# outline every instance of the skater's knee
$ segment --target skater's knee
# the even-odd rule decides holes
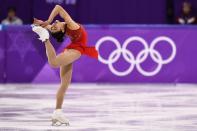
[[[49,60],[49,64],[52,68],[56,68],[60,67],[60,66],[56,60]]]

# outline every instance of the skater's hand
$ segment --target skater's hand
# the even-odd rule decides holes
[[[39,25],[42,26],[44,28],[50,24],[50,22],[48,20],[43,22]]]
[[[33,24],[35,25],[39,25],[39,26],[43,23],[45,23],[43,21],[36,18],[34,18]]]

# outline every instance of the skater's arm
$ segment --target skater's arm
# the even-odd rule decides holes
[[[71,30],[75,30],[79,28],[79,26],[70,16],[60,5],[56,5],[54,9],[52,11],[47,21],[49,25],[58,14],[59,16],[60,14],[61,18],[63,18],[67,25],[67,27],[71,29]]]
[[[56,16],[59,15],[64,19],[66,23],[70,23],[72,20],[70,16],[60,5],[56,5],[54,9],[52,11],[48,19],[49,23],[51,23]]]
[[[45,22],[36,18],[34,18],[33,24],[41,26],[39,25],[41,25]],[[51,25],[47,25],[43,28],[50,30],[51,30]]]

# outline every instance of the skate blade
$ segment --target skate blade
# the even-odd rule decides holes
[[[60,126],[65,125],[66,126],[70,126],[70,124],[68,123],[63,123],[55,119],[52,119],[52,126]]]

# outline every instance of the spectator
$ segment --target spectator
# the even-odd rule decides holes
[[[181,24],[195,24],[196,22],[196,18],[193,14],[192,16],[192,7],[191,3],[188,2],[188,1],[184,1],[186,2],[183,2],[182,9],[182,14],[178,19],[178,23]]]
[[[21,19],[16,16],[16,9],[12,7],[8,9],[8,14],[7,18],[3,20],[1,24],[6,25],[22,25],[23,23]]]

